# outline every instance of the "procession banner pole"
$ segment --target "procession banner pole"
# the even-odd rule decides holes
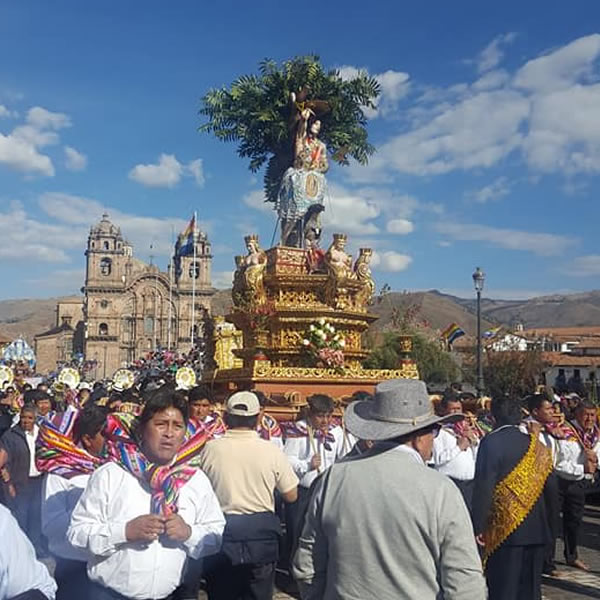
[[[169,270],[169,303],[168,316],[167,339],[167,345],[169,352],[171,349],[171,344],[172,322],[172,295],[173,273],[173,266],[174,264],[172,255],[170,259]]]
[[[193,240],[193,253],[192,276],[192,295],[191,318],[191,349],[192,351],[194,346],[195,328],[195,304],[196,282],[196,261],[197,257],[196,252],[196,229],[197,225],[196,220],[196,211],[194,211],[193,228],[192,236]]]

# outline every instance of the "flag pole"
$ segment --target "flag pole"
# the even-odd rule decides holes
[[[195,327],[195,304],[196,282],[196,262],[197,258],[196,251],[196,211],[194,211],[193,226],[192,239],[193,237],[193,252],[192,275],[192,295],[191,318],[191,351],[194,347]]]
[[[170,258],[169,269],[169,301],[168,316],[167,339],[167,347],[170,352],[171,349],[171,344],[172,322],[172,296],[173,274],[173,267],[174,263],[172,254]],[[172,238],[175,236],[172,230]]]

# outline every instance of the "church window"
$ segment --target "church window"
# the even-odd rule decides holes
[[[146,316],[144,320],[144,330],[145,334],[152,334],[154,330],[154,318],[150,316]]]
[[[105,241],[104,244],[104,248],[105,250],[109,250],[110,248],[109,242],[107,241]]]
[[[102,336],[107,336],[108,334],[108,325],[105,323],[100,323],[99,326],[99,335]]]
[[[104,257],[100,262],[100,270],[102,275],[107,276],[111,274],[112,268],[112,262],[110,258]]]
[[[100,302],[100,306],[103,310],[104,309],[108,308],[109,303],[106,299],[102,299]]]
[[[198,279],[199,277],[200,271],[200,267],[198,262],[192,262],[191,264],[190,262],[189,273],[189,277],[191,278]]]

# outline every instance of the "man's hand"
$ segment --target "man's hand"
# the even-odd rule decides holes
[[[321,465],[321,459],[320,455],[316,454],[311,458],[310,465],[310,470],[316,470],[320,469]]]
[[[457,444],[461,451],[463,451],[467,449],[471,446],[471,443],[468,437],[463,436],[463,437],[458,438]]]
[[[165,534],[169,539],[180,542],[184,542],[191,536],[192,532],[191,528],[182,518],[179,514],[174,513],[165,518]]]
[[[149,542],[157,539],[165,530],[165,518],[159,515],[150,514],[140,516],[130,521],[126,525],[126,539],[130,542]]]

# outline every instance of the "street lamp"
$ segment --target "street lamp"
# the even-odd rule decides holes
[[[481,319],[481,293],[484,287],[485,274],[478,266],[472,276],[477,297],[477,387],[478,397],[482,396],[484,385],[483,375],[482,352]]]

